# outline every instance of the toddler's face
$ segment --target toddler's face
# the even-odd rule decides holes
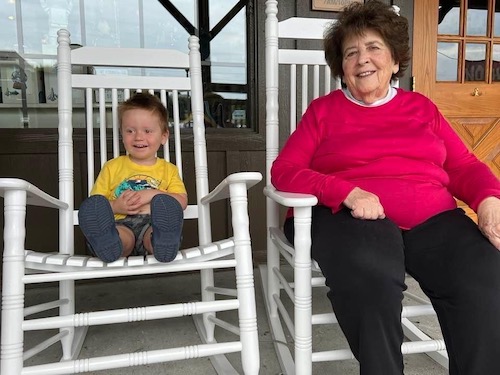
[[[158,116],[150,111],[142,109],[133,109],[123,112],[121,128],[123,144],[132,161],[138,164],[147,165],[153,165],[156,161],[156,154],[161,145],[165,144],[168,139],[168,131],[163,132],[160,121]]]

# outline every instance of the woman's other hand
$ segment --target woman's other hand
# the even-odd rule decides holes
[[[480,230],[497,249],[500,250],[500,199],[495,197],[488,197],[481,202],[478,207],[477,213],[478,217],[478,225]]]
[[[385,217],[384,209],[380,202],[378,196],[372,193],[368,192],[356,187],[351,191],[343,202],[345,206],[351,209],[351,213],[353,217],[360,219],[374,220],[386,218]]]

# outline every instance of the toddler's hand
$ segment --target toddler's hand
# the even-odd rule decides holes
[[[142,205],[141,202],[141,198],[138,192],[130,190],[126,190],[115,200],[113,202],[112,206],[115,213],[123,214],[128,215],[133,215],[138,214],[140,209]]]

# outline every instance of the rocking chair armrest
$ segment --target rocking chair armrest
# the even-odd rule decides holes
[[[0,178],[0,196],[5,198],[7,193],[11,191],[22,191],[26,192],[26,203],[30,205],[61,209],[68,209],[68,204],[46,193],[27,181],[16,178]]]
[[[288,207],[311,207],[317,205],[318,201],[317,197],[313,195],[309,194],[283,192],[275,189],[275,186],[269,185],[264,188],[264,194],[269,198],[281,205]]]
[[[257,172],[237,172],[239,173],[234,173],[228,176],[217,185],[211,192],[201,199],[201,204],[209,204],[216,201],[229,198],[231,194],[230,190],[230,186],[236,184],[246,184],[246,189],[249,189],[261,181],[262,177],[261,173]]]

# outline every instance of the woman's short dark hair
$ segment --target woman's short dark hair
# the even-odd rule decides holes
[[[130,110],[137,109],[141,109],[152,112],[153,114],[157,115],[160,121],[160,125],[163,133],[168,132],[168,112],[166,108],[162,103],[158,97],[147,92],[138,92],[132,96],[127,100],[120,104],[118,114],[120,128],[121,130],[122,120],[124,113]]]
[[[409,44],[408,22],[406,18],[397,15],[392,7],[377,0],[370,0],[365,3],[354,3],[345,8],[336,21],[325,31],[324,42],[325,57],[333,76],[342,78],[343,74],[342,64],[343,58],[343,44],[346,39],[351,36],[361,36],[368,30],[372,30],[380,34],[384,41],[390,48],[394,61],[399,64],[399,71],[393,75],[393,78],[401,77],[407,68],[411,58]]]

